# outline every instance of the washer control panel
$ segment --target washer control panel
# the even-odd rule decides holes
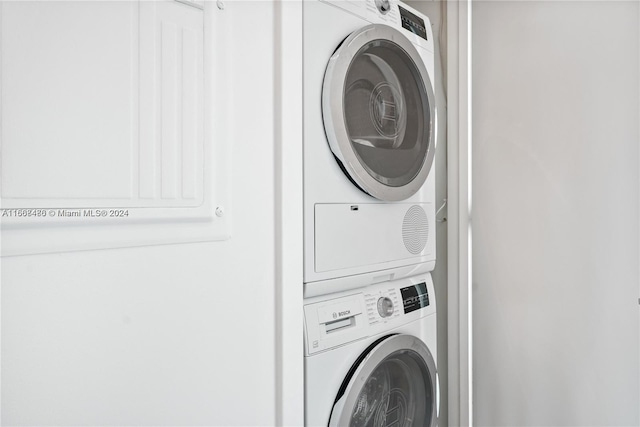
[[[364,294],[365,299],[366,311],[369,324],[374,325],[378,323],[384,322],[389,319],[393,319],[399,317],[402,311],[397,308],[402,307],[400,298],[397,289],[393,288],[389,288],[387,289],[381,289],[377,291]]]
[[[311,298],[305,301],[304,309],[305,317],[305,350],[307,355],[314,354],[370,336],[393,330],[404,324],[435,313],[435,299],[433,295],[433,283],[429,274],[415,277],[386,282],[367,286],[354,291],[350,291]]]
[[[420,282],[400,289],[402,297],[404,314],[430,306],[428,287],[426,282]]]

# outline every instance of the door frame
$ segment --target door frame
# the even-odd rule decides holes
[[[471,0],[447,1],[446,9],[447,41],[447,102],[448,106],[447,129],[448,156],[447,160],[448,174],[448,312],[448,355],[449,379],[448,383],[449,421],[450,426],[471,426],[473,421],[472,380],[472,295],[471,291],[472,275],[472,253],[471,212],[472,204],[471,167],[472,163],[471,112]]]
[[[303,425],[304,421],[304,353],[303,340],[303,195],[302,178],[303,97],[302,66],[303,62],[302,29],[302,1],[274,0],[274,89],[274,132],[275,150],[274,154],[275,170],[274,182],[275,186],[275,290],[275,318],[276,363],[274,375],[276,383],[274,425],[279,426]]]

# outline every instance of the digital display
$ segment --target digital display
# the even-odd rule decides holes
[[[400,6],[398,6],[400,11],[402,26],[409,31],[427,40],[427,34],[425,26],[424,20],[420,18],[414,14]]]
[[[422,282],[415,285],[403,288],[400,289],[403,302],[404,313],[406,314],[419,309],[429,306],[429,297],[426,283]]]

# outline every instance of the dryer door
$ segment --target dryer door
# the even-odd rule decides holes
[[[330,417],[329,426],[372,427],[425,427],[436,426],[437,412],[437,379],[434,359],[423,341],[413,336],[403,334],[387,336],[376,342],[365,351],[351,369],[339,392]]]
[[[387,25],[373,24],[358,30],[345,39],[332,56],[327,67],[323,84],[322,107],[325,130],[331,149],[348,177],[363,191],[380,200],[391,201],[403,200],[415,194],[426,180],[432,164],[435,151],[435,100],[431,82],[424,63],[416,47],[399,31]]]

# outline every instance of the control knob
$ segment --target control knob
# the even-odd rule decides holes
[[[394,312],[394,308],[393,303],[391,299],[387,297],[382,297],[378,299],[377,306],[378,312],[381,317],[385,318],[391,316]]]
[[[389,0],[375,0],[375,3],[380,13],[384,15],[384,14],[388,13],[391,7],[390,2]]]

